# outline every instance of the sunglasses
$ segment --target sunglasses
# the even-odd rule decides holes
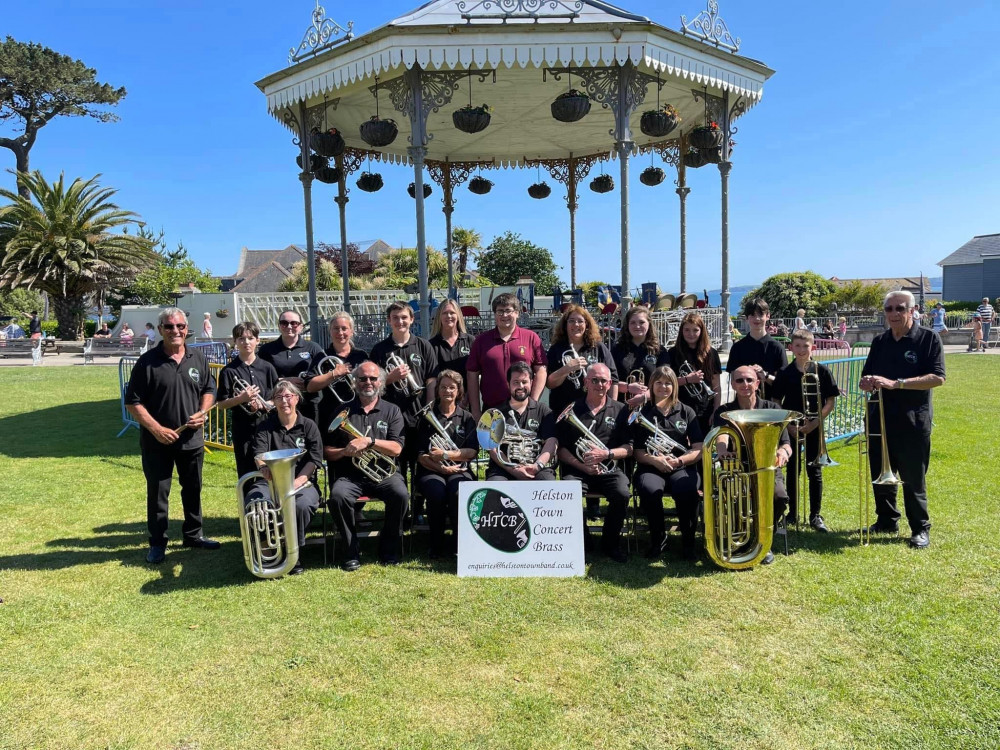
[[[894,311],[900,313],[904,312],[909,308],[905,305],[899,305],[893,306],[889,305],[884,307],[884,312],[892,312]]]
[[[301,321],[279,320],[279,326],[286,327],[301,326]]]
[[[738,378],[733,381],[736,384],[751,384],[756,382],[756,380],[752,378]]]
[[[161,327],[166,330],[177,330],[179,331],[187,329],[187,324],[180,324],[162,323]]]
[[[355,379],[362,382],[367,381],[374,382],[379,380],[379,376],[359,376]]]

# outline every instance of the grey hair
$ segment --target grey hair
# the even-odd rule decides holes
[[[162,325],[170,320],[171,318],[179,316],[183,318],[186,325],[188,322],[188,318],[184,311],[176,307],[168,307],[160,312],[158,318],[158,325]]]
[[[386,371],[376,363],[369,360],[366,360],[355,367],[351,374],[356,381],[359,376],[361,367],[368,364],[377,366],[379,379],[377,382],[377,395],[380,397],[384,395],[386,388]]]
[[[602,362],[594,362],[587,367],[585,371],[585,376],[589,378],[591,375],[593,370],[598,367],[603,367],[608,371],[610,376],[610,369]]]
[[[914,295],[910,292],[906,290],[897,290],[895,291],[891,291],[887,293],[883,301],[883,307],[892,297],[904,297],[907,301],[907,307],[912,308],[917,304]]]
[[[272,400],[282,393],[286,392],[296,396],[301,402],[302,398],[302,393],[300,389],[291,382],[287,380],[279,380],[272,393]]]

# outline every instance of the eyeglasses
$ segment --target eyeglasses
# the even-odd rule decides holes
[[[355,380],[361,381],[365,381],[374,382],[379,380],[379,376],[357,376]]]
[[[161,327],[166,330],[176,330],[181,331],[187,329],[187,324],[182,324],[162,323]]]
[[[299,397],[294,394],[286,393],[273,397],[277,400],[286,401],[294,400]]]
[[[894,311],[900,313],[904,312],[909,308],[905,305],[899,305],[893,306],[889,305],[884,307],[884,312],[892,312]]]
[[[279,320],[279,326],[286,327],[293,327],[301,325],[301,321]]]
[[[516,310],[512,308],[500,308],[496,310],[496,315],[511,315],[516,314]]]
[[[756,382],[756,380],[752,378],[738,378],[733,381],[736,384],[751,384]]]

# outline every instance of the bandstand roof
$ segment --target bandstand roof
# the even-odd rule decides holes
[[[548,105],[571,85],[565,72],[557,81],[551,70],[609,67],[630,62],[641,72],[654,78],[631,118],[634,140],[640,148],[654,140],[642,134],[638,126],[642,111],[656,106],[656,77],[663,81],[659,102],[673,104],[683,117],[682,131],[704,122],[704,102],[696,101],[691,90],[729,94],[736,116],[761,100],[765,81],[774,73],[763,64],[597,0],[435,0],[377,29],[302,58],[256,83],[267,98],[270,113],[292,128],[284,113],[303,103],[310,109],[311,125],[338,127],[350,148],[373,151],[359,136],[359,126],[376,112],[373,88],[378,77],[379,115],[396,120],[400,132],[394,143],[377,151],[385,161],[408,163],[410,122],[394,107],[390,93],[393,82],[415,65],[428,72],[448,74],[431,86],[442,105],[427,118],[427,160],[490,163],[500,166],[522,166],[526,161],[611,152],[614,122],[612,111],[595,103],[586,118],[570,125],[552,119]],[[469,69],[484,74],[471,76],[472,103],[492,106],[492,122],[486,130],[470,135],[454,128],[451,112],[469,103]],[[573,88],[584,88],[573,75]]]

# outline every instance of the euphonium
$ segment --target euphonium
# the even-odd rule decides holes
[[[352,373],[348,373],[331,381],[326,388],[342,405],[352,402],[355,397],[354,379]],[[317,363],[317,372],[322,375],[331,372],[338,366],[345,364],[344,360],[338,357],[330,355],[325,357]]]
[[[651,433],[645,444],[646,453],[658,457],[664,457],[672,455],[679,456],[690,451],[688,447],[672,439],[667,433],[641,414],[640,410],[634,410],[629,415],[627,422],[631,425],[638,421],[647,431]]]
[[[840,465],[831,458],[828,452],[825,437],[824,419],[822,412],[823,407],[817,363],[811,360],[806,364],[801,383],[803,407],[803,413],[805,420],[818,419],[818,428],[819,450],[816,458],[809,462],[808,466],[831,467]]]
[[[510,410],[510,421],[506,421],[499,409],[492,408],[485,411],[479,421],[477,430],[480,446],[487,450],[496,450],[497,461],[504,466],[526,466],[536,463],[543,446],[536,433],[518,426],[514,411]]]
[[[410,396],[419,394],[424,390],[424,386],[417,381],[411,370],[403,380],[396,381],[393,386],[404,395]],[[394,353],[390,353],[386,360],[386,373],[391,372],[406,364],[403,358]]]
[[[266,400],[259,394],[252,398],[250,402],[246,403],[241,403],[240,406],[245,412],[252,415],[261,414],[265,415],[274,409],[274,404]],[[252,386],[239,376],[235,376],[233,383],[234,396],[239,396]],[[256,412],[250,409],[251,403],[258,407]]]
[[[270,499],[260,498],[247,503],[244,498],[244,487],[249,483],[264,476],[260,471],[250,472],[239,478],[236,487],[240,526],[246,566],[253,575],[260,578],[276,578],[284,575],[296,565],[299,555],[294,479],[297,460],[305,451],[298,449],[287,449],[267,452],[258,456],[266,465],[270,473],[269,487]]]
[[[437,418],[433,412],[433,401],[419,410],[418,414],[423,416],[432,426],[435,434],[431,435],[430,446],[445,452],[460,450],[445,428]],[[443,458],[441,462],[443,466],[453,467],[457,466],[463,469],[467,469],[467,464],[463,462],[456,462],[447,458]]]
[[[565,408],[556,421],[568,420],[581,434],[574,446],[575,454],[578,460],[584,463],[586,454],[592,450],[607,452],[608,448],[595,434],[580,421],[573,411],[574,404],[570,404]],[[600,474],[609,474],[617,469],[617,461],[609,459],[597,464]]]
[[[705,484],[704,516],[706,548],[709,555],[716,564],[726,569],[744,569],[759,564],[770,550],[773,533],[774,516],[773,499],[776,468],[774,464],[781,433],[789,423],[802,417],[799,412],[776,409],[732,410],[721,415],[733,426],[715,427],[706,435],[702,461]],[[731,440],[733,457],[716,459],[713,455],[717,439],[727,437]]]
[[[373,448],[369,448],[352,457],[352,463],[356,467],[372,481],[376,483],[380,483],[386,480],[396,472],[397,466],[393,460]],[[349,411],[345,409],[337,415],[328,428],[328,432],[333,432],[338,429],[345,431],[353,438],[363,438],[367,436],[359,431],[348,419]]]
[[[577,360],[581,358],[579,354],[573,345],[569,342],[569,347],[562,356],[562,362],[563,366],[573,366]],[[577,370],[568,374],[567,378],[572,381],[577,389],[581,389],[582,370]]]

